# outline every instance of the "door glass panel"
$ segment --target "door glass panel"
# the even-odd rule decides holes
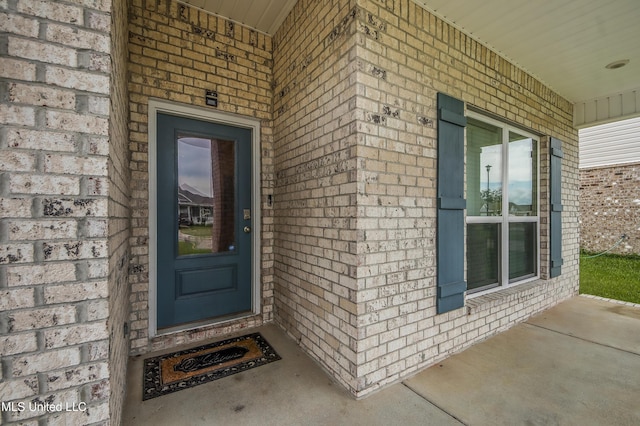
[[[474,216],[500,216],[502,208],[502,129],[492,125],[470,118],[468,121],[467,134],[467,215]]]
[[[499,285],[501,252],[500,243],[500,229],[501,225],[496,223],[468,224],[467,231],[467,273],[468,291],[484,289]]]
[[[235,146],[233,141],[205,138],[184,134],[177,137],[178,211],[178,256],[188,255],[226,252],[235,250]]]
[[[517,134],[513,132],[509,132],[509,173],[508,177],[509,216],[536,216],[537,214],[537,146],[535,140]]]

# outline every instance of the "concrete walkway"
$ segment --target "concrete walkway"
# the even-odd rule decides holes
[[[281,356],[282,360],[206,384],[142,402],[142,357],[131,359],[125,411],[122,422],[127,425],[461,425],[640,425],[640,308],[579,296],[561,304],[501,334],[476,345],[406,380],[358,401],[336,384],[277,327],[270,325],[258,329]]]

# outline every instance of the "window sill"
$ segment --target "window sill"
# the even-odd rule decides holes
[[[534,296],[532,290],[549,281],[536,277],[525,281],[519,282],[508,287],[499,287],[465,296],[465,304],[469,314],[481,309],[487,309],[494,305],[502,304],[509,301],[519,299],[524,300]]]

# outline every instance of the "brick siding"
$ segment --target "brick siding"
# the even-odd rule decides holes
[[[635,163],[605,167],[599,167],[580,170],[580,244],[582,248],[591,252],[602,252],[610,249],[620,241],[623,235],[627,236],[610,252],[620,254],[640,254],[640,163]]]
[[[354,378],[358,341],[357,283],[356,279],[358,230],[356,194],[357,168],[356,89],[354,75],[356,64],[354,32],[356,19],[356,9],[350,1],[301,1],[294,8],[274,38],[274,128],[276,185],[274,190],[275,208],[275,292],[277,321],[316,359],[348,388],[355,388]]]
[[[100,231],[108,234],[109,254],[108,270],[109,302],[102,310],[108,309],[109,327],[109,376],[91,388],[93,398],[106,394],[110,395],[109,403],[110,423],[114,425],[120,424],[125,395],[121,390],[126,388],[127,370],[127,362],[130,348],[129,339],[130,288],[128,279],[130,256],[131,221],[130,194],[131,173],[129,167],[131,156],[128,137],[129,125],[128,75],[128,34],[127,30],[128,14],[127,0],[113,1],[112,14],[111,43],[111,56],[110,101],[111,121],[109,131],[108,173],[109,183],[108,222],[101,223],[106,229]]]
[[[1,59],[0,64],[0,118],[3,128],[0,132],[0,161],[2,168],[0,191],[1,232],[0,237],[0,402],[87,404],[87,410],[74,412],[2,411],[3,424],[104,424],[110,420],[117,425],[122,404],[129,341],[123,334],[123,325],[128,317],[128,291],[127,278],[129,222],[126,75],[126,48],[121,37],[126,21],[126,6],[123,1],[79,2],[18,1],[0,2]]]
[[[522,71],[410,1],[363,0],[359,1],[299,2],[274,38],[274,122],[276,185],[275,190],[276,318],[300,344],[356,396],[363,396],[384,385],[397,381],[572,295],[577,292],[577,131],[571,127],[572,105]],[[541,138],[541,280],[467,300],[467,307],[442,315],[435,314],[435,265],[436,99],[438,91],[460,98],[470,105],[544,135],[551,135],[563,140],[564,264],[562,277],[547,281],[547,234],[548,140]]]

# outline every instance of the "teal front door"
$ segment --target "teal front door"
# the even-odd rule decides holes
[[[253,218],[251,208],[251,130],[158,113],[157,125],[157,324],[159,329],[172,327],[188,323],[226,317],[252,311],[251,227]]]

